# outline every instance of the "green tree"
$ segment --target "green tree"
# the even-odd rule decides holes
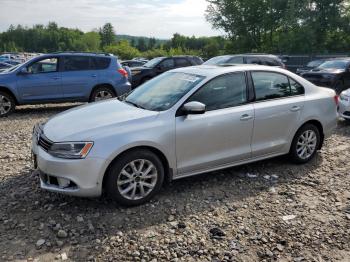
[[[101,39],[101,46],[103,47],[111,45],[115,43],[116,41],[116,35],[113,27],[111,23],[106,23],[99,31]]]

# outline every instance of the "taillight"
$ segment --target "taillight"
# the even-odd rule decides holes
[[[127,78],[128,77],[128,73],[125,69],[121,68],[117,70],[121,75]]]
[[[339,96],[337,95],[334,96],[334,100],[336,104],[337,107],[339,104]]]

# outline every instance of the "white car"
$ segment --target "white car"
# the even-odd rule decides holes
[[[350,89],[348,89],[344,91],[340,94],[339,101],[339,115],[343,118],[348,121],[350,121]]]
[[[40,175],[41,187],[50,191],[79,196],[100,196],[104,190],[112,198],[125,205],[137,205],[149,200],[158,192],[165,180],[172,180],[288,154],[295,163],[305,163],[311,160],[322,146],[324,139],[328,137],[336,126],[337,112],[336,95],[333,90],[316,86],[302,78],[286,70],[272,67],[252,65],[239,65],[235,66],[197,66],[173,70],[163,74],[138,87],[122,101],[114,99],[74,108],[52,118],[42,126],[35,126],[33,136],[33,152]]]

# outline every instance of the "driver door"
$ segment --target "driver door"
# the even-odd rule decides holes
[[[254,109],[252,105],[247,103],[247,92],[246,77],[244,72],[239,72],[220,76],[212,80],[199,89],[187,102],[195,101],[200,102],[206,105],[206,113],[199,115],[181,115],[176,117],[176,151],[178,175],[183,176],[198,173],[251,158],[251,139],[253,130],[254,116]]]
[[[58,100],[63,98],[63,93],[61,87],[61,74],[58,69],[59,67],[59,57],[48,57],[36,61],[27,66],[28,73],[19,73],[17,79],[17,83],[18,91],[21,97],[22,101],[28,102],[43,101],[53,101]]]

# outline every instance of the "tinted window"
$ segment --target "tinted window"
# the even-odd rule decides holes
[[[43,73],[56,72],[58,67],[58,59],[56,58],[49,58],[51,59],[46,59],[38,61],[32,64],[27,68],[28,72],[35,74],[39,73]]]
[[[92,57],[92,69],[95,69],[100,70],[108,68],[110,64],[111,60],[112,59],[105,57],[107,58],[103,57]]]
[[[242,64],[244,63],[243,58],[244,57],[235,57],[231,58],[229,61],[228,59],[228,63],[237,64]]]
[[[281,65],[278,61],[268,57],[263,57],[265,58],[260,58],[262,62],[263,65],[272,66],[279,66]]]
[[[176,58],[175,61],[177,66],[180,67],[186,67],[191,65],[189,61],[187,59],[183,58]]]
[[[262,63],[259,57],[246,57],[246,63],[249,64],[257,64],[261,65]]]
[[[287,76],[281,74],[268,72],[252,72],[252,76],[254,84],[256,96],[256,100],[258,101],[277,98],[285,97],[290,95],[290,88],[288,78]]]
[[[189,101],[197,101],[202,103],[206,105],[207,111],[220,109],[232,107],[240,105],[246,102],[247,100],[245,74],[243,73],[233,73],[235,74],[224,75],[216,78],[206,84],[189,99]]]
[[[291,95],[301,95],[305,93],[303,86],[302,86],[298,83],[293,80],[294,79],[289,78],[291,89]]]
[[[89,70],[90,68],[90,58],[87,56],[68,56],[64,58],[64,62],[63,69],[65,71],[74,71]]]
[[[161,68],[164,69],[171,69],[175,67],[174,62],[174,60],[172,59],[166,59],[160,63]]]

